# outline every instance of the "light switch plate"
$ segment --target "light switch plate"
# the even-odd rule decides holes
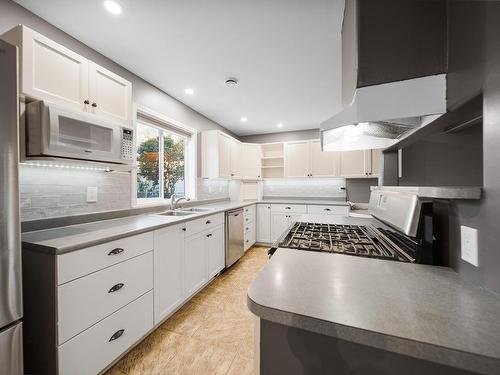
[[[86,202],[89,203],[93,203],[97,202],[98,192],[98,188],[96,187],[87,187],[87,195]]]
[[[478,265],[478,233],[477,229],[461,225],[461,258],[465,261],[477,267]]]

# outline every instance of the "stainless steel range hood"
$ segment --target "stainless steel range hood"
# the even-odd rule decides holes
[[[387,148],[409,133],[433,121],[446,112],[446,74],[430,76],[378,85],[364,87],[356,89],[352,103],[344,110],[320,124],[322,147],[324,151],[337,151],[356,150],[374,148]]]

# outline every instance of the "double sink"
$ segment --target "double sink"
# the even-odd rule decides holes
[[[195,207],[191,208],[171,210],[159,213],[155,213],[154,215],[167,216],[186,216],[193,215],[197,213],[208,212],[212,211],[215,209],[207,208],[200,208]]]

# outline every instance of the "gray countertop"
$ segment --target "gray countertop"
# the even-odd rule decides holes
[[[248,290],[248,305],[250,310],[260,318],[421,359],[471,371],[494,374],[500,373],[500,298],[480,288],[465,284],[451,268],[373,259],[337,254],[311,252],[289,249],[278,249],[270,261],[259,274]],[[305,214],[300,220],[360,224],[367,224],[376,219],[350,218],[327,218]]]
[[[228,201],[214,204],[203,205],[203,207],[211,208],[211,211],[197,213],[187,216],[170,217],[153,214],[145,214],[115,219],[98,221],[94,222],[36,231],[22,233],[23,249],[39,251],[54,254],[61,254],[125,237],[188,221],[202,217],[249,205],[255,204],[257,201],[233,202]]]
[[[211,208],[211,211],[197,213],[187,216],[169,217],[152,214],[143,214],[113,219],[95,221],[87,223],[53,228],[22,233],[23,249],[39,251],[54,254],[61,254],[125,237],[180,223],[221,212],[258,203],[319,204],[347,205],[346,202],[328,199],[303,199],[283,198],[269,200],[236,202],[226,201],[200,205],[200,207]]]

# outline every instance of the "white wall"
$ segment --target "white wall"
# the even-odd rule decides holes
[[[131,174],[116,175],[99,172],[86,172],[45,168],[21,167],[20,180],[22,204],[22,221],[27,220],[128,208],[131,208]],[[133,85],[133,101],[200,131],[204,130],[215,129],[231,134],[228,130],[185,105],[179,101],[77,40],[10,0],[0,0],[0,34],[20,24],[24,24],[85,57],[131,81]],[[102,193],[98,198],[98,202],[87,204],[83,198],[83,191],[86,191],[86,186],[97,186]],[[203,190],[205,198],[211,196]],[[220,196],[219,191],[215,196]]]

